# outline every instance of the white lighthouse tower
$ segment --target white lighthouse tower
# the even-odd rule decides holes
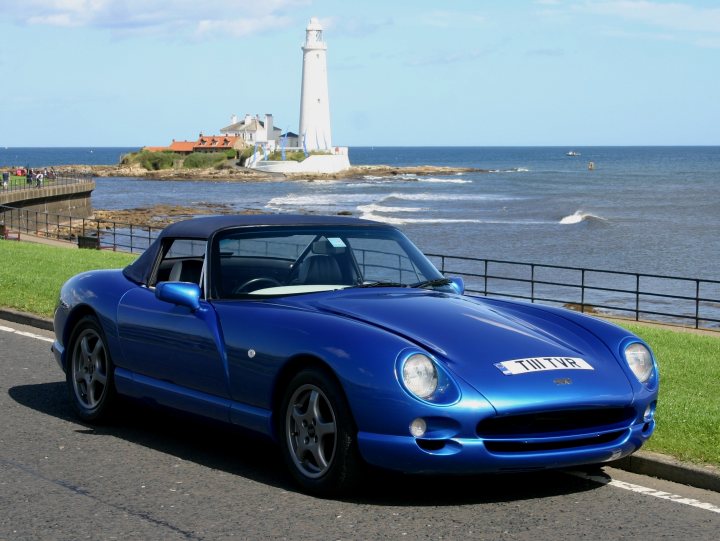
[[[246,167],[272,172],[297,174],[308,173],[336,173],[350,168],[348,147],[333,146],[331,136],[326,57],[327,48],[322,36],[323,29],[317,18],[311,18],[306,30],[306,39],[303,47],[303,60],[300,117],[298,146],[286,147],[292,150],[303,149],[306,155],[302,161],[286,160],[284,153],[287,134],[281,139],[282,161],[263,159],[261,154],[254,154],[246,163]],[[324,151],[308,155],[313,150]]]
[[[306,39],[302,48],[303,52],[303,60],[299,136],[301,146],[308,152],[312,150],[328,150],[332,149],[329,100],[327,76],[327,46],[322,37],[322,27],[317,18],[312,17],[306,29]]]

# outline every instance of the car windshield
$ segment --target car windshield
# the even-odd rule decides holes
[[[217,235],[213,243],[213,289],[215,298],[241,298],[246,296],[299,294],[356,287],[424,287],[447,288],[447,282],[440,273],[402,233],[392,228],[356,227],[310,228],[267,228],[250,230],[244,229],[226,231]]]

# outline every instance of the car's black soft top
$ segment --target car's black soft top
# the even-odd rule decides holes
[[[376,227],[384,225],[377,222],[352,217],[338,216],[305,215],[283,214],[259,214],[257,215],[238,215],[204,216],[181,221],[167,226],[154,241],[137,260],[123,270],[123,274],[129,279],[140,284],[146,284],[149,280],[152,267],[164,238],[168,237],[206,240],[216,232],[220,230],[237,227],[290,226],[345,226]]]

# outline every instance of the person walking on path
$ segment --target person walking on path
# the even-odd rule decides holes
[[[27,187],[31,187],[32,186],[33,178],[33,174],[32,170],[28,166],[26,169],[26,181]]]
[[[9,181],[10,173],[7,171],[3,171],[2,174],[2,186],[3,190],[7,190]]]

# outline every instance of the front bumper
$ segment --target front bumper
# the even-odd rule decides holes
[[[54,355],[57,362],[61,369],[65,372],[64,355],[64,347],[56,339],[51,346],[51,350]]]
[[[605,433],[590,433],[566,438],[564,447],[558,438],[534,441],[535,450],[524,451],[520,449],[504,450],[489,450],[492,442],[477,438],[451,438],[443,440],[423,440],[408,436],[383,435],[364,432],[358,433],[358,441],[361,454],[368,463],[380,467],[407,473],[472,474],[552,469],[607,462],[621,458],[638,450],[654,431],[655,421],[638,423],[626,428]],[[520,447],[523,443],[534,445],[528,439],[517,442]]]

